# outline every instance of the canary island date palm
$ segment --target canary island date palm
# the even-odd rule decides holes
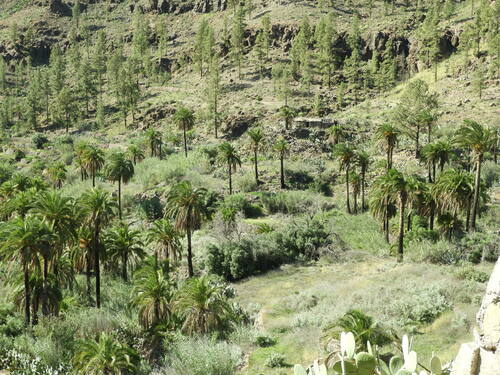
[[[398,141],[398,136],[400,135],[400,131],[394,126],[388,123],[384,123],[377,128],[375,134],[376,139],[383,144],[386,150],[386,162],[387,170],[391,169],[393,164],[393,156],[394,150],[397,145]]]
[[[215,282],[208,276],[205,275],[199,278],[192,278],[178,291],[175,303],[175,311],[185,320],[182,329],[185,333],[190,335],[201,334],[209,334],[215,332],[223,332],[234,319],[233,309],[223,292],[223,286]]]
[[[232,175],[236,170],[239,165],[241,168],[241,160],[234,146],[228,142],[224,142],[219,146],[218,151],[217,159],[218,163],[222,165],[226,165],[228,169],[229,189],[229,193],[231,196],[233,191],[232,184]]]
[[[175,124],[183,131],[184,147],[185,154],[186,158],[188,149],[187,144],[187,131],[192,129],[194,125],[195,121],[195,117],[194,112],[186,108],[181,106],[176,111],[173,117]]]
[[[257,185],[259,184],[258,160],[258,152],[264,137],[262,130],[259,128],[253,128],[255,129],[250,129],[247,133],[251,141],[252,145],[254,161],[255,180]]]
[[[172,307],[174,292],[175,288],[167,274],[155,266],[148,265],[137,270],[134,276],[133,297],[133,304],[139,308],[139,323],[145,330],[149,330],[162,323],[169,320],[172,316]]]
[[[150,148],[150,157],[157,156],[161,157],[161,153],[162,137],[161,133],[157,130],[152,128],[148,128],[145,132],[145,135]]]
[[[464,120],[464,125],[456,131],[455,142],[458,146],[471,150],[476,164],[475,171],[475,176],[474,191],[471,214],[470,225],[470,230],[474,231],[476,228],[476,217],[479,204],[481,181],[481,169],[485,153],[490,151],[495,141],[495,135],[492,130],[472,120]]]
[[[85,169],[86,173],[90,175],[92,179],[92,187],[95,187],[95,178],[97,174],[102,168],[104,166],[105,160],[104,155],[104,151],[100,149],[94,145],[87,145],[82,152],[81,157],[81,162],[84,169]]]
[[[53,238],[53,234],[47,224],[40,219],[32,215],[28,215],[23,218],[19,217],[8,222],[2,223],[0,227],[0,236],[2,243],[0,250],[1,258],[19,263],[22,269],[24,281],[25,319],[25,324],[29,326],[31,317],[30,310],[31,295],[30,292],[30,276],[33,271],[40,268],[40,255],[44,260],[44,264],[48,264],[48,259],[50,252],[50,248]],[[46,278],[49,275],[44,272]]]
[[[94,270],[96,278],[96,305],[99,309],[101,304],[100,287],[100,270],[101,244],[101,231],[104,226],[109,223],[111,219],[115,216],[116,204],[109,193],[98,188],[94,188],[84,193],[80,199],[80,203],[84,216],[84,222],[89,228],[91,232],[92,243],[91,247],[93,251],[94,266]]]
[[[118,182],[118,204],[119,218],[122,219],[122,206],[121,197],[122,183],[125,184],[129,182],[132,178],[134,174],[134,167],[132,161],[129,160],[124,152],[118,151],[114,151],[109,157],[104,169],[105,169],[105,174],[107,179],[114,182]]]
[[[273,147],[274,151],[277,153],[280,160],[280,185],[282,189],[286,189],[285,179],[284,162],[285,158],[289,155],[289,145],[287,141],[286,141],[284,137],[280,137],[276,142]]]
[[[359,151],[356,156],[356,162],[360,169],[361,185],[361,211],[364,211],[366,209],[365,200],[366,174],[368,173],[368,169],[371,163],[371,159],[368,153],[364,151]]]
[[[79,342],[77,350],[72,360],[74,373],[80,375],[117,375],[137,373],[140,363],[140,356],[135,350],[115,340],[107,334],[102,332],[97,340],[91,339],[86,339]]]
[[[147,233],[147,237],[150,242],[156,244],[157,249],[155,253],[156,262],[160,259],[160,254],[162,254],[164,258],[170,261],[171,259],[175,264],[181,259],[182,251],[182,246],[180,240],[180,234],[169,219],[164,218],[154,221]]]
[[[131,229],[128,224],[122,222],[108,230],[105,236],[106,253],[106,257],[113,266],[121,263],[121,275],[124,281],[128,282],[128,269],[139,261],[145,257],[144,245],[141,239],[141,234],[139,230]]]
[[[139,145],[135,143],[128,145],[127,152],[127,154],[130,160],[133,162],[134,166],[145,158],[145,154],[143,148]]]
[[[341,140],[341,139],[345,137],[346,133],[346,132],[343,126],[339,124],[335,124],[328,128],[327,131],[329,141],[333,144],[333,146],[337,145]]]
[[[192,235],[195,229],[199,229],[203,220],[207,215],[205,202],[205,198],[207,191],[203,188],[194,188],[189,181],[184,181],[172,187],[167,196],[166,217],[174,219],[175,228],[179,231],[186,233],[187,241],[187,251],[188,271],[189,277],[194,277],[192,246]]]
[[[351,165],[355,162],[356,154],[353,148],[346,143],[341,143],[336,145],[333,151],[334,157],[339,160],[340,171],[345,170],[346,195],[346,200],[347,212],[351,214],[351,209],[349,195],[349,177],[351,170]]]

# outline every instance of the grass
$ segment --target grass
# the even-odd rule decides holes
[[[424,363],[429,359],[434,350],[446,361],[452,359],[460,342],[464,342],[471,339],[470,327],[473,320],[486,284],[473,284],[468,290],[479,298],[471,304],[460,303],[458,296],[459,288],[466,288],[467,283],[455,279],[451,272],[447,272],[447,267],[413,263],[396,265],[394,259],[380,258],[365,254],[363,261],[347,261],[341,264],[317,264],[313,266],[287,266],[263,276],[254,277],[235,285],[238,292],[238,299],[243,304],[257,303],[260,307],[257,323],[261,330],[277,340],[277,345],[265,348],[253,347],[249,355],[248,366],[241,373],[245,375],[271,374],[281,374],[284,369],[270,369],[265,366],[266,359],[272,353],[283,353],[289,364],[300,363],[307,364],[322,355],[319,340],[322,326],[336,318],[349,309],[354,308],[362,309],[379,321],[385,323],[394,322],[397,317],[392,316],[389,307],[396,302],[410,298],[415,291],[410,289],[426,285],[440,288],[453,306],[453,310],[443,313],[432,324],[420,326],[414,336],[415,346]],[[313,296],[316,302],[304,303]],[[491,269],[490,265],[482,267]],[[400,332],[405,330],[400,327]]]

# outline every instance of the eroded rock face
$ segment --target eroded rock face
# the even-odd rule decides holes
[[[453,364],[451,375],[500,375],[500,258],[496,264],[488,283],[487,289],[477,316],[477,328],[474,333],[475,341],[471,343],[463,344]]]

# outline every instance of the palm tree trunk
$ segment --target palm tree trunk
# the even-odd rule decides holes
[[[191,232],[191,228],[188,227],[187,230],[187,242],[188,270],[188,275],[190,278],[194,276],[194,273],[192,259],[192,244],[191,237],[192,233]]]
[[[429,123],[427,126],[427,139],[428,143],[431,143],[431,126],[433,126]]]
[[[435,211],[435,207],[436,206],[432,205],[430,210],[429,221],[429,229],[432,230],[434,229],[434,225]]]
[[[95,187],[95,171],[92,171],[92,187]]]
[[[357,196],[356,192],[353,192],[354,208],[354,213],[357,214]]]
[[[122,218],[122,213],[121,196],[121,178],[119,178],[118,183],[118,201],[119,217],[120,221]]]
[[[24,278],[25,306],[25,325],[28,326],[30,325],[30,304],[31,298],[30,294],[29,275],[28,267],[25,260],[24,260],[23,265]]]
[[[186,127],[187,126],[183,125],[183,131],[184,145],[185,157],[187,157],[187,140]]]
[[[349,165],[347,165],[346,168],[346,176],[345,174],[346,182],[346,201],[347,211],[350,215],[351,211],[349,194]]]
[[[407,219],[407,231],[410,231],[412,227],[412,216],[411,211],[409,214],[408,212]]]
[[[365,210],[365,174],[364,171],[361,175],[362,178],[361,183],[361,196],[362,200],[361,207],[361,211],[364,212]]]
[[[87,293],[90,304],[91,302],[91,276],[91,257],[90,250],[91,249],[87,248],[86,261],[86,275]]]
[[[229,166],[228,170],[229,178],[229,194],[232,195],[232,171],[231,164],[227,165]]]
[[[471,203],[470,199],[467,200],[466,211],[466,232],[469,232],[470,230],[470,226],[471,208]]]
[[[415,157],[418,158],[420,153],[420,151],[419,147],[420,147],[419,143],[420,133],[420,125],[417,125],[416,130],[415,148]]]
[[[281,155],[280,160],[280,176],[281,188],[284,189],[285,189],[286,186],[285,185],[284,167],[284,157],[285,156]]]
[[[475,180],[474,193],[472,206],[471,221],[470,226],[471,224],[471,226],[470,230],[475,231],[476,227],[476,218],[479,198],[480,182],[481,167],[482,161],[482,156],[481,154],[478,158],[476,165],[476,171]]]
[[[38,316],[39,302],[39,298],[35,297],[34,297],[31,306],[32,304],[32,325],[34,326],[38,324]]]
[[[402,193],[400,195],[400,210],[399,227],[398,246],[397,261],[402,263],[403,259],[403,255],[404,227],[405,207],[406,199]]]
[[[94,242],[94,265],[96,280],[96,304],[97,308],[100,308],[101,303],[100,288],[100,260],[99,237],[99,223],[98,221],[95,225]]]
[[[122,277],[125,282],[129,281],[128,280],[127,269],[127,255],[125,251],[122,255]]]
[[[255,180],[257,185],[259,184],[258,171],[257,151],[257,150],[256,146],[254,149],[254,162],[255,176]]]
[[[48,293],[48,258],[47,256],[43,256],[43,263],[44,261],[43,268],[43,289],[42,310],[42,314],[45,316],[49,315],[48,314],[48,307],[47,303]]]

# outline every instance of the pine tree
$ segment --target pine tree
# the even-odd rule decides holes
[[[100,31],[97,36],[97,40],[95,45],[95,49],[93,55],[93,59],[92,63],[93,69],[97,75],[97,81],[99,94],[102,99],[103,85],[103,77],[106,72],[107,66],[106,41],[106,36],[104,32]]]
[[[6,65],[2,55],[1,57],[0,55],[0,93],[2,93],[2,95],[6,87]]]
[[[244,48],[244,32],[245,28],[244,19],[244,12],[242,7],[239,7],[236,14],[233,19],[233,22],[231,34],[231,55],[234,62],[237,66],[238,70],[238,76],[240,80],[242,77],[241,69],[243,60]]]
[[[259,72],[261,78],[263,77],[266,61],[266,55],[264,42],[265,36],[264,38],[264,33],[262,30],[257,36],[254,47],[253,51],[256,65]]]
[[[206,55],[206,40],[208,33],[209,26],[207,20],[203,19],[200,24],[197,31],[195,39],[194,52],[194,60],[197,65],[199,71],[201,76],[203,76],[204,70],[204,64],[207,60]]]
[[[326,82],[329,88],[331,87],[333,73],[338,64],[336,57],[333,50],[333,41],[335,33],[333,26],[325,17],[320,23],[322,31],[318,31],[317,36],[317,40],[319,47],[319,54],[318,58],[319,68],[323,76],[323,81]]]
[[[342,108],[344,104],[344,97],[346,89],[346,84],[343,82],[342,81],[338,87],[337,96],[337,103],[340,108]]]
[[[31,127],[36,130],[38,124],[37,120],[38,116],[43,109],[43,102],[40,100],[42,88],[41,87],[41,73],[39,69],[35,69],[32,73],[30,77],[28,87],[26,93],[26,114],[28,122]]]
[[[486,73],[484,68],[480,65],[476,70],[474,73],[473,78],[473,86],[474,90],[478,93],[480,100],[482,97],[482,93],[486,86]]]
[[[220,66],[219,60],[216,56],[213,60],[210,70],[210,75],[208,79],[207,88],[207,93],[208,105],[209,109],[213,122],[215,137],[218,138],[219,119],[220,115],[219,110],[219,104],[220,96],[222,91],[221,87]]]
[[[143,14],[139,10],[138,6],[134,14],[134,18],[133,22],[134,30],[132,39],[132,43],[136,56],[142,56],[146,51],[149,46],[149,28],[147,22]]]
[[[67,134],[69,132],[69,128],[73,119],[77,117],[78,110],[74,93],[69,86],[64,86],[60,91],[56,93],[54,105],[54,115],[56,120],[64,125]]]
[[[40,75],[41,73],[40,78],[41,79],[40,83],[41,93],[43,97],[43,103],[46,115],[46,120],[48,124],[50,114],[49,116],[50,111],[49,109],[51,92],[50,81],[49,69],[46,67],[45,68],[41,68]]]
[[[77,30],[78,30],[80,26],[81,14],[81,10],[79,0],[77,0],[74,4],[72,8],[72,21],[74,24]]]
[[[50,72],[50,84],[52,92],[57,93],[61,91],[65,84],[65,64],[63,56],[61,51],[59,47],[55,47],[52,51],[50,58],[50,62],[49,66]]]
[[[84,63],[80,64],[80,69],[78,70],[77,81],[77,90],[80,95],[84,99],[87,116],[89,115],[90,107],[89,109],[90,99],[94,98],[98,91],[96,86],[97,82],[95,72],[92,68],[91,62],[87,59]]]
[[[267,60],[269,57],[270,44],[271,28],[271,21],[269,15],[265,15],[262,19],[262,25],[261,23],[262,28],[263,42],[263,47],[265,51]]]

